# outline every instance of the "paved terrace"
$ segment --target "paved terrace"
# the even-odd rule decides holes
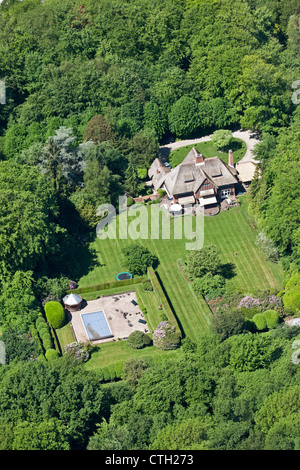
[[[136,330],[142,331],[145,333],[149,333],[148,325],[144,323],[140,323],[139,320],[146,320],[138,305],[133,305],[132,300],[137,301],[136,292],[127,292],[122,294],[110,296],[104,296],[88,302],[83,301],[82,307],[79,311],[71,312],[71,323],[77,342],[85,342],[89,341],[81,316],[82,314],[96,312],[102,310],[104,311],[113,336],[113,338],[108,338],[101,340],[93,341],[94,344],[120,339],[127,339],[130,333]]]

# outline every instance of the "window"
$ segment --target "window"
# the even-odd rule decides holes
[[[231,188],[229,188],[221,190],[221,197],[226,197],[230,195],[231,195]]]

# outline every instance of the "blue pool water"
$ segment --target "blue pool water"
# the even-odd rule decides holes
[[[90,341],[113,337],[105,315],[104,311],[96,311],[98,312],[87,313],[81,315],[86,331]]]

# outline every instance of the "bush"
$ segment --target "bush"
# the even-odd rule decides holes
[[[268,310],[264,312],[263,315],[266,321],[266,324],[269,329],[273,329],[274,328],[278,325],[279,321],[279,315],[277,311],[273,310]]]
[[[140,349],[144,347],[145,346],[144,339],[144,333],[138,329],[130,334],[127,341],[129,346],[135,349]]]
[[[51,348],[50,348],[46,350],[45,356],[47,360],[50,360],[55,359],[59,357],[58,353],[55,349]]]
[[[47,340],[51,340],[51,335],[49,331],[43,330],[40,334],[40,338],[41,338],[43,342]]]
[[[40,316],[36,319],[36,327],[38,330],[40,326],[46,325],[46,321],[44,317]]]
[[[46,332],[46,334],[49,333],[49,328],[47,324],[43,325],[42,327],[38,328],[37,329],[39,336],[42,337]]]
[[[180,336],[176,332],[176,328],[172,324],[167,321],[162,321],[157,327],[153,334],[153,342],[154,346],[164,350],[170,350],[177,349],[180,344]]]
[[[300,309],[300,289],[298,286],[297,288],[291,289],[285,292],[285,293],[282,298],[284,306],[286,310],[291,313],[297,313]]]
[[[125,258],[125,264],[131,273],[138,275],[146,274],[148,267],[153,267],[158,261],[157,257],[151,253],[148,249],[144,247],[139,243],[134,243],[123,251]]]
[[[278,253],[275,245],[273,241],[267,237],[267,236],[262,230],[258,235],[256,239],[256,245],[258,245],[263,254],[266,256],[266,259],[275,263],[278,262]]]
[[[252,319],[258,331],[265,330],[267,327],[267,323],[265,318],[262,313],[257,313],[259,314],[254,315]]]
[[[46,303],[44,307],[46,315],[46,317],[50,325],[55,329],[62,328],[60,327],[64,326],[66,317],[65,316],[65,312],[63,307],[59,302],[55,301],[51,301]]]
[[[127,206],[128,207],[132,206],[134,203],[134,199],[130,196],[128,197],[126,202]]]
[[[152,341],[150,337],[151,336],[149,336],[146,334],[144,334],[143,338],[143,342],[145,346],[151,345]]]
[[[90,357],[90,349],[88,344],[86,345],[82,343],[78,342],[72,342],[64,347],[64,352],[68,357],[73,359],[77,362],[81,363],[82,362],[87,362]]]
[[[206,299],[210,300],[216,298],[224,293],[225,289],[225,283],[226,281],[224,277],[218,274],[214,275],[208,273],[200,278],[196,278],[192,283],[193,290],[198,294],[203,295]]]
[[[48,339],[43,340],[43,346],[46,351],[49,349],[52,349],[53,347],[53,343],[51,338],[46,338]]]
[[[163,197],[167,194],[166,191],[160,188],[159,187],[157,191],[160,197]]]
[[[214,313],[212,319],[212,329],[215,334],[223,341],[232,336],[241,334],[248,330],[248,323],[244,316],[242,312],[238,311],[227,310]]]

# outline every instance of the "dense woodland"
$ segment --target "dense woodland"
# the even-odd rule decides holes
[[[101,385],[95,372],[88,371],[68,357],[42,361],[32,325],[41,313],[44,299],[60,297],[72,280],[78,280],[94,262],[86,242],[95,235],[96,207],[103,202],[114,202],[125,191],[134,196],[143,191],[146,170],[158,154],[159,146],[173,139],[206,135],[217,129],[251,129],[261,134],[257,154],[262,166],[262,177],[253,181],[249,196],[251,213],[277,251],[286,275],[282,295],[291,314],[300,312],[300,171],[299,166],[300,110],[292,84],[300,78],[300,0],[86,0],[83,5],[73,0],[3,0],[0,7],[0,79],[6,83],[6,105],[0,105],[0,326],[6,349],[6,363],[0,365],[0,449],[234,449],[300,449],[299,365],[291,360],[300,331],[298,327],[286,328],[281,325],[270,331],[255,334],[243,329],[231,311],[214,333],[195,344],[185,337],[176,357],[152,366],[140,361],[128,362],[122,381]]]

